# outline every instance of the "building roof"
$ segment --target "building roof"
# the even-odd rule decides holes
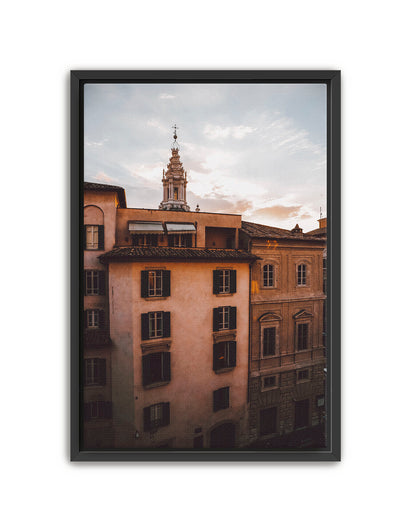
[[[113,191],[117,192],[121,208],[126,208],[126,199],[125,192],[124,188],[117,186],[106,184],[95,183],[89,182],[84,182],[84,191],[88,190],[89,191],[106,191],[108,192]]]
[[[321,236],[326,238],[327,232],[327,228],[325,227],[323,228],[318,228],[306,233],[309,236]]]
[[[253,238],[283,239],[300,240],[321,240],[321,237],[307,236],[307,234],[298,232],[294,232],[281,228],[258,224],[250,222],[242,221],[242,230],[249,236]]]
[[[111,261],[139,261],[142,259],[165,260],[208,260],[219,260],[239,262],[251,262],[257,259],[256,256],[245,251],[230,249],[185,248],[161,247],[139,247],[124,246],[122,247],[116,247],[112,250],[99,256],[100,262],[105,263]]]

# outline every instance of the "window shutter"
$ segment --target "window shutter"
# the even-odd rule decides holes
[[[112,417],[112,402],[110,401],[108,401],[104,403],[104,414],[105,418],[111,419]]]
[[[142,382],[143,386],[147,386],[147,385],[151,384],[151,355],[147,355],[142,357]]]
[[[174,236],[172,235],[168,235],[168,246],[170,247],[174,247]]]
[[[162,421],[161,425],[164,426],[166,426],[170,424],[170,403],[168,402],[162,404]]]
[[[272,328],[270,334],[269,333],[270,349],[271,353],[273,354],[277,353],[275,352],[276,338],[276,329],[274,328]]]
[[[86,309],[83,313],[84,327],[86,330],[88,327],[88,312]]]
[[[141,271],[141,297],[144,298],[148,297],[148,278],[149,274],[148,271]]]
[[[106,323],[105,322],[105,311],[103,310],[99,310],[99,329],[104,330],[105,328]]]
[[[148,340],[149,338],[149,318],[148,313],[145,313],[141,314],[141,339],[144,340]]]
[[[163,381],[170,381],[171,379],[170,358],[170,352],[164,352],[162,353],[163,361],[163,373],[162,375]]]
[[[163,337],[170,337],[171,334],[170,329],[170,312],[163,312]]]
[[[237,327],[237,308],[235,307],[230,307],[230,329],[236,329]]]
[[[170,271],[164,271],[166,270],[162,271],[162,295],[165,296],[170,296]]]
[[[223,400],[224,408],[228,408],[230,406],[229,401],[229,387],[225,387],[223,390]]]
[[[98,360],[99,366],[99,373],[98,382],[99,384],[104,386],[106,383],[106,360],[104,359],[100,359]]]
[[[219,369],[220,367],[219,357],[220,355],[220,344],[216,344],[216,342],[213,346],[213,369],[214,371]]]
[[[98,228],[98,249],[100,250],[104,250],[104,227],[103,225],[99,225]]]
[[[156,235],[151,235],[151,239],[150,241],[152,246],[158,246],[158,236]]]
[[[85,224],[83,227],[83,247],[85,251],[87,249],[86,245],[86,241],[87,227]]]
[[[213,392],[213,410],[214,412],[220,409],[220,390],[217,390]]]
[[[144,426],[143,424],[144,431],[148,431],[151,429],[150,414],[150,407],[145,407],[143,410],[143,418]]]
[[[231,367],[235,367],[236,365],[236,342],[234,341],[230,341],[229,344],[229,366]]]
[[[219,294],[220,286],[220,271],[218,270],[214,270],[213,273],[213,293],[215,294]]]
[[[214,332],[219,330],[219,308],[213,308],[213,330]]]
[[[236,270],[231,270],[230,273],[230,293],[235,293],[236,291]]]
[[[98,271],[99,289],[99,295],[105,295],[106,291],[105,290],[106,274],[105,271]]]
[[[87,294],[87,270],[84,270],[84,296],[88,295]]]

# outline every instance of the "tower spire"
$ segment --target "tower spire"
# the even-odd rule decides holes
[[[172,127],[174,130],[173,136],[174,140],[171,149],[172,154],[166,170],[163,170],[162,178],[163,190],[163,199],[159,206],[159,209],[179,211],[189,211],[190,209],[186,201],[187,172],[184,169],[179,157],[179,146],[177,142],[177,126],[176,124]]]

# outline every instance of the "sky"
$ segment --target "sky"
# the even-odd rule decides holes
[[[321,210],[326,217],[326,84],[180,84],[86,84],[84,94],[84,181],[121,185],[125,189],[128,208],[157,208],[162,199],[162,171],[169,162],[173,140],[173,125],[176,124],[181,161],[188,174],[187,201],[193,211],[198,203],[201,211],[242,214],[243,220],[290,229],[298,223],[305,232],[317,228]]]

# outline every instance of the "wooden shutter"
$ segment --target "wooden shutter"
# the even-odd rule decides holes
[[[106,323],[105,319],[106,319],[105,315],[105,311],[103,310],[99,310],[99,329],[104,330],[106,327]]]
[[[83,317],[84,323],[83,325],[86,330],[88,327],[88,312],[86,309],[83,313]]]
[[[236,342],[234,341],[230,341],[229,344],[229,366],[231,367],[235,367],[236,365]]]
[[[174,247],[174,236],[172,235],[168,235],[168,246],[170,247]]]
[[[106,360],[104,359],[98,359],[98,384],[104,386],[106,383]]]
[[[219,390],[217,390],[213,392],[213,410],[214,412],[220,409],[221,397],[221,391]]]
[[[150,405],[149,407],[145,407],[143,410],[143,427],[144,431],[148,431],[151,429],[150,414]]]
[[[162,296],[170,296],[170,271],[168,271],[164,270],[163,272],[162,270]]]
[[[166,426],[170,424],[170,403],[168,402],[166,403],[162,403],[162,419],[161,426]]]
[[[105,290],[106,279],[106,275],[105,271],[98,271],[98,275],[99,291],[99,295],[105,295],[106,291]]]
[[[149,275],[148,271],[141,271],[141,297],[144,298],[148,297],[148,279]]]
[[[150,235],[150,242],[152,246],[158,246],[158,236],[156,235]]]
[[[236,270],[231,270],[230,273],[230,293],[235,293],[236,291]]]
[[[230,320],[230,324],[229,328],[232,329],[236,329],[237,327],[237,308],[235,307],[230,307],[229,310]]]
[[[185,236],[185,243],[186,247],[190,248],[191,246],[192,248],[192,235],[190,234],[186,235]]]
[[[170,328],[170,312],[163,312],[163,337],[170,337],[171,333]]]
[[[99,225],[98,228],[98,249],[100,250],[104,250],[104,227],[103,225]]]
[[[220,369],[221,368],[219,359],[221,347],[221,344],[217,343],[216,342],[213,346],[213,370],[215,371]]]
[[[83,247],[85,251],[87,248],[86,243],[87,227],[85,224],[83,227]]]
[[[213,293],[215,294],[219,294],[220,290],[220,271],[218,270],[214,270],[213,273]]]
[[[213,308],[213,330],[214,332],[219,330],[219,308]]]
[[[148,313],[145,313],[141,314],[141,339],[144,340],[148,340],[149,338],[149,317]]]
[[[146,355],[148,356],[142,356],[142,382],[143,386],[147,386],[147,385],[151,384],[152,380],[151,379],[151,355]]]
[[[88,295],[87,294],[87,270],[84,270],[84,296]]]
[[[171,379],[170,358],[170,352],[164,352],[160,355],[162,355],[163,361],[163,372],[162,377],[163,381],[170,381]]]

